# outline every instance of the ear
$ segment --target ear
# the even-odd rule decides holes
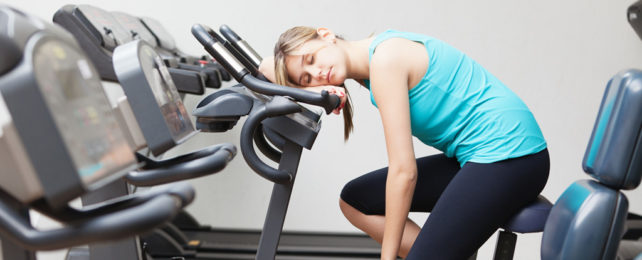
[[[317,33],[321,39],[329,42],[334,43],[336,42],[336,36],[330,29],[322,27],[317,28]]]

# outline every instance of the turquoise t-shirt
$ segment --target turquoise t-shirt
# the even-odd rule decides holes
[[[420,82],[409,91],[410,114],[412,134],[425,144],[435,147],[449,157],[456,157],[462,167],[468,161],[479,163],[489,163],[536,153],[546,148],[546,142],[534,117],[523,101],[500,81],[472,59],[453,47],[437,39],[419,34],[389,30],[375,37],[369,48],[369,56],[371,60],[377,46],[382,42],[391,38],[402,38],[421,43],[425,46],[429,57],[429,65],[426,73]],[[366,87],[370,89],[370,80],[365,80]],[[371,102],[377,106],[373,96],[371,90]]]

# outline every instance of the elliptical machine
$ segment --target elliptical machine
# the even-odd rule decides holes
[[[320,129],[320,113],[308,109],[296,103],[296,101],[323,107],[327,114],[340,104],[339,98],[324,91],[320,94],[297,89],[286,88],[255,78],[241,64],[222,57],[220,53],[207,49],[228,71],[235,79],[247,87],[238,86],[219,91],[207,97],[199,103],[193,114],[197,116],[196,127],[202,131],[216,132],[225,131],[233,127],[241,116],[248,116],[241,131],[241,149],[247,164],[261,176],[275,183],[270,204],[258,250],[233,248],[226,253],[236,253],[234,257],[243,259],[253,258],[255,251],[258,259],[273,259],[275,255],[296,174],[301,153],[303,148],[311,148]],[[213,43],[205,46],[227,51],[219,42],[211,42],[216,34],[210,29],[196,24],[191,31],[200,42]],[[180,252],[180,256],[189,259],[199,259],[207,257],[217,258],[216,253],[207,253],[188,251],[180,245],[173,247]],[[163,252],[167,247],[161,245],[156,248],[152,248],[158,241],[145,240],[155,257],[172,257],[176,252]],[[254,149],[254,143],[269,158],[279,163],[279,169],[273,168],[261,160]],[[279,149],[272,148],[271,143]]]
[[[97,68],[103,80],[117,82],[118,80],[113,67],[112,56],[117,46],[139,39],[145,41],[155,49],[162,57],[174,82],[181,93],[200,95],[205,94],[205,88],[219,88],[221,84],[221,77],[220,67],[212,62],[206,60],[198,61],[183,59],[176,54],[182,53],[175,48],[174,52],[168,51],[158,45],[162,42],[167,45],[168,40],[160,41],[141,20],[128,14],[120,12],[111,13],[98,7],[87,5],[65,5],[54,14],[53,21],[68,30],[78,41]],[[156,31],[163,29],[155,24]]]
[[[193,189],[188,184],[176,184],[161,189],[118,198],[88,207],[76,208],[69,206],[70,201],[88,192],[101,188],[124,176],[137,165],[135,157],[129,148],[125,135],[102,89],[96,70],[79,49],[75,40],[63,30],[13,8],[0,5],[0,53],[3,58],[0,62],[0,150],[2,167],[0,173],[0,233],[3,259],[35,259],[35,251],[59,249],[95,242],[117,240],[147,231],[169,220],[183,207],[192,201],[194,194]],[[36,210],[60,222],[62,227],[50,230],[37,230],[30,224],[29,210]]]

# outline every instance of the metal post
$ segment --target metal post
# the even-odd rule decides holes
[[[272,193],[257,252],[256,260],[271,260],[275,259],[276,254],[287,210],[302,151],[302,147],[288,140],[287,139],[283,149],[282,157],[279,164],[279,170],[284,170],[292,173],[292,179],[290,183],[284,184],[274,184]]]

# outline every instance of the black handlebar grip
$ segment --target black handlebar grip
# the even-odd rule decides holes
[[[219,27],[219,30],[224,37],[230,41],[241,41],[242,39],[239,35],[234,32],[230,27],[224,24]]]
[[[216,61],[220,64],[239,82],[241,82],[242,78],[251,73],[242,64],[242,63],[235,58],[222,44],[226,41],[209,27],[199,24],[192,25],[191,31],[194,36],[203,46],[208,53],[213,56]]]

